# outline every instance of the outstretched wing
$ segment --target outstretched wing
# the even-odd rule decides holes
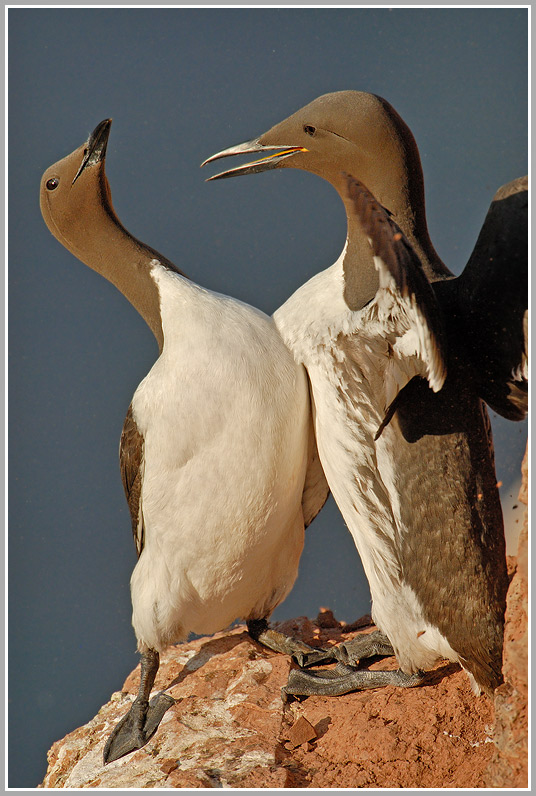
[[[459,320],[468,355],[473,367],[480,397],[497,413],[512,420],[520,420],[525,417],[528,406],[528,180],[523,176],[500,188],[494,196],[475,246],[464,272],[457,280]]]
[[[121,476],[131,516],[132,530],[138,556],[140,556],[144,546],[145,535],[141,502],[141,493],[143,477],[143,459],[144,439],[140,433],[133,417],[132,406],[129,406],[122,432],[120,443],[120,462]]]
[[[396,409],[396,399],[401,389],[416,375],[426,379],[433,391],[438,392],[442,387],[446,377],[445,337],[441,312],[434,292],[423,270],[419,257],[388,211],[381,205],[364,185],[350,175],[346,175],[348,187],[348,196],[352,200],[355,212],[372,247],[374,263],[379,275],[379,289],[374,300],[378,310],[385,319],[385,336],[392,332],[396,338],[385,374],[386,380],[385,389],[389,404],[384,422],[378,431],[378,437]]]

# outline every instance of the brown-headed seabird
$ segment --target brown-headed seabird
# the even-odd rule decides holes
[[[507,577],[502,516],[495,472],[490,423],[483,400],[506,417],[519,420],[526,413],[527,203],[523,183],[518,181],[496,196],[463,276],[456,279],[436,254],[427,231],[422,171],[417,146],[409,128],[386,100],[366,92],[344,91],[321,96],[258,138],[218,153],[204,162],[238,154],[261,153],[260,159],[213,176],[211,180],[287,167],[311,171],[334,185],[346,207],[348,231],[344,250],[335,264],[306,282],[273,316],[296,361],[305,365],[311,384],[317,445],[328,483],[355,541],[371,588],[373,619],[380,630],[329,652],[309,656],[309,664],[329,657],[342,661],[335,672],[292,672],[287,691],[294,694],[333,694],[386,684],[415,685],[438,659],[458,661],[468,674],[475,691],[491,693],[501,681],[503,630]],[[368,672],[351,665],[364,657],[395,651],[400,668],[399,672]]]
[[[291,653],[308,652],[312,649],[269,628],[266,619],[295,583],[305,528],[325,502],[328,490],[315,447],[306,374],[282,340],[272,318],[237,300],[203,289],[185,277],[175,265],[124,229],[113,209],[104,165],[111,120],[104,120],[85,144],[46,170],[40,185],[41,212],[52,234],[80,260],[112,282],[142,315],[159,343],[160,357],[135,392],[125,421],[120,446],[121,473],[131,515],[134,538],[139,558],[131,579],[134,627],[142,660],[139,693],[126,717],[116,726],[104,749],[104,761],[110,762],[145,744],[174,700],[163,692],[148,702],[159,664],[159,653],[192,633],[207,634],[223,629],[237,618],[246,618],[251,635],[274,649]]]

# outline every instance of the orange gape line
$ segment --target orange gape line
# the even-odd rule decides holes
[[[293,148],[288,149],[268,155],[251,162],[251,164],[255,163],[259,163],[275,157],[281,157],[282,155],[291,154],[300,151],[305,152],[310,151],[303,147]]]

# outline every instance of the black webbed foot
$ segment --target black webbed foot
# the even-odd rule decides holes
[[[284,634],[270,627],[266,619],[248,620],[247,625],[248,632],[252,638],[272,650],[290,655],[299,666],[309,665],[303,662],[310,656],[313,656],[327,651],[316,649],[300,640]]]
[[[149,709],[147,713],[143,730],[147,742],[153,735],[158,727],[163,717],[169,708],[176,704],[176,700],[168,694],[160,693],[153,697],[149,703]]]
[[[165,713],[175,702],[173,698],[165,694],[158,694],[150,702],[137,698],[128,712],[116,726],[109,737],[105,746],[103,754],[104,763],[106,764],[142,747],[147,743],[154,734],[160,723]]]
[[[148,701],[137,698],[128,712],[115,727],[108,739],[103,752],[103,759],[105,764],[113,761],[133,751],[142,747],[146,742],[144,731],[145,720],[147,716],[148,708]]]
[[[420,672],[410,675],[406,674],[400,670],[390,671],[376,671],[362,670],[340,663],[333,670],[317,672],[305,671],[297,669],[291,671],[287,685],[282,689],[283,695],[302,696],[320,695],[327,696],[337,696],[354,691],[393,685],[400,687],[414,687],[420,685],[424,678],[424,673]]]
[[[109,763],[131,752],[143,747],[155,733],[165,713],[176,701],[170,696],[160,692],[149,703],[148,698],[159,667],[159,655],[154,649],[142,654],[140,685],[138,695],[127,714],[118,723],[107,740],[103,753],[104,764]]]
[[[390,656],[395,654],[387,635],[377,630],[367,634],[361,634],[348,641],[328,649],[321,649],[313,650],[309,653],[304,653],[299,657],[293,654],[293,659],[300,667],[305,668],[315,665],[337,661],[346,664],[357,664],[360,660],[377,656]]]

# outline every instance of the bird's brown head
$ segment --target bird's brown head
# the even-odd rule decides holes
[[[123,227],[112,206],[111,194],[105,171],[106,152],[112,119],[106,119],[97,126],[85,144],[47,169],[40,182],[40,204],[43,217],[49,229],[62,245],[84,263],[114,284],[140,313],[156,337],[160,350],[163,346],[163,334],[160,311],[160,296],[151,272],[155,266],[182,274],[180,270],[155,250],[134,237]]]
[[[405,182],[403,146],[411,149],[412,159],[419,158],[412,134],[398,115],[385,100],[369,93],[354,91],[340,91],[321,96],[257,138],[245,143],[222,151],[207,159],[203,165],[227,156],[243,154],[263,154],[260,159],[214,175],[211,180],[287,167],[299,168],[316,174],[332,183],[344,199],[346,195],[346,183],[341,172],[350,173],[367,185],[379,201],[389,206],[389,187],[396,182]]]
[[[365,184],[380,204],[389,209],[404,233],[415,247],[424,263],[430,263],[432,270],[445,271],[430,241],[426,224],[422,170],[418,148],[410,129],[391,105],[385,99],[369,93],[349,90],[322,95],[255,139],[219,152],[206,160],[202,165],[233,155],[260,154],[262,158],[209,177],[213,180],[283,168],[297,168],[317,174],[335,187],[346,207],[349,225],[353,216],[353,205],[348,201],[346,173]]]
[[[47,169],[41,179],[40,192],[40,206],[43,217],[50,231],[61,243],[75,253],[77,249],[83,247],[84,237],[94,234],[94,227],[92,222],[97,214],[113,213],[110,191],[105,172],[105,156],[111,125],[111,119],[106,119],[99,124],[91,134],[86,143]]]

